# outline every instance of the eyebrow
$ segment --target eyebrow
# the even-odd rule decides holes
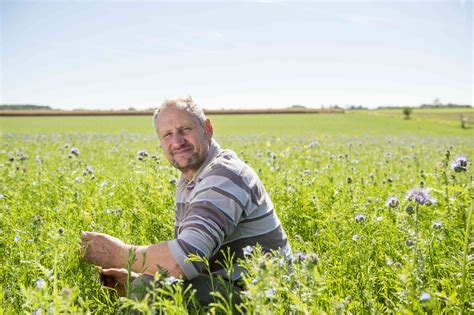
[[[188,123],[184,124],[180,126],[175,129],[176,128],[167,129],[162,132],[158,132],[164,135],[168,133],[174,131],[172,130],[177,130],[179,131],[186,128],[190,127],[191,128],[195,127],[196,126],[191,123]]]

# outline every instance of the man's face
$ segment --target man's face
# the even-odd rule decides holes
[[[209,147],[212,135],[212,125],[208,119],[202,127],[198,119],[186,111],[176,108],[170,107],[162,110],[157,118],[157,133],[162,147],[167,158],[173,166],[180,170],[187,179],[190,180],[205,160],[209,151]]]

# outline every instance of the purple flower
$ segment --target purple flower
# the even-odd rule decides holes
[[[430,205],[436,203],[436,201],[429,193],[427,189],[423,188],[415,188],[410,191],[406,194],[405,200],[412,201],[421,205]]]
[[[361,222],[365,221],[365,216],[361,214],[360,214],[356,216],[355,215],[355,220],[360,223]]]
[[[140,160],[140,161],[145,159],[149,157],[149,155],[147,151],[145,150],[140,150],[140,152],[139,150],[137,154],[138,156],[138,160]]]
[[[20,235],[15,235],[14,237],[14,241],[17,242],[19,242],[20,238],[21,239]]]
[[[276,292],[276,289],[271,288],[269,289],[265,292],[265,294],[267,298],[271,298]]]
[[[466,171],[467,169],[467,157],[462,155],[458,155],[460,156],[457,156],[453,162],[452,161],[451,167],[455,172],[459,172]]]
[[[442,226],[442,222],[436,221],[438,222],[434,222],[432,225],[432,228],[437,230],[441,230]]]
[[[40,279],[36,281],[36,287],[39,289],[44,289],[46,286],[46,282],[42,279]]]
[[[389,197],[386,202],[387,206],[388,206],[392,208],[394,208],[399,205],[399,201],[397,197]]]
[[[306,254],[301,252],[296,252],[292,260],[294,264],[295,263],[296,263],[304,261],[306,257]]]
[[[165,284],[167,285],[171,285],[176,282],[178,281],[176,277],[172,276],[169,277],[165,279]]]
[[[73,147],[72,147],[70,151],[70,153],[74,155],[79,156],[80,152],[78,149],[79,148]]]
[[[427,292],[422,292],[422,293],[419,299],[421,300],[419,301],[426,301],[431,299],[431,295]]]
[[[314,253],[310,253],[306,255],[305,260],[308,266],[313,266],[319,263],[319,257]]]
[[[389,266],[391,266],[393,264],[393,260],[392,259],[388,259],[387,264]]]
[[[249,256],[251,253],[253,249],[252,246],[248,245],[243,248],[243,252],[244,256]]]
[[[92,175],[93,174],[93,170],[92,166],[87,166],[85,170],[85,172],[86,172]]]

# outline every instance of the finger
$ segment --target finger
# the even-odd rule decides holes
[[[85,231],[81,231],[81,240],[85,241],[89,241],[90,240],[94,238],[92,237],[94,237],[96,233],[92,232]]]
[[[102,269],[101,273],[105,275],[106,276],[117,277],[119,276],[128,274],[128,273],[127,269],[121,268],[109,268],[107,269]]]
[[[119,270],[119,269],[114,268],[110,268],[108,269],[103,269],[101,270],[101,274],[105,275],[106,276],[113,276],[117,274]]]

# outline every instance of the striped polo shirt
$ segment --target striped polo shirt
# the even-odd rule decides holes
[[[257,174],[232,151],[220,148],[216,141],[212,140],[207,158],[192,179],[188,182],[182,175],[177,184],[175,216],[175,239],[168,242],[169,249],[189,281],[201,272],[205,272],[203,263],[186,261],[189,254],[196,254],[209,260],[211,272],[221,273],[225,278],[225,272],[219,262],[228,250],[238,258],[244,258],[243,247],[259,244],[265,252],[278,249],[286,255],[291,255],[291,249],[284,231],[277,216],[270,198]],[[242,270],[235,263],[234,274],[230,276],[235,280],[239,278]]]

